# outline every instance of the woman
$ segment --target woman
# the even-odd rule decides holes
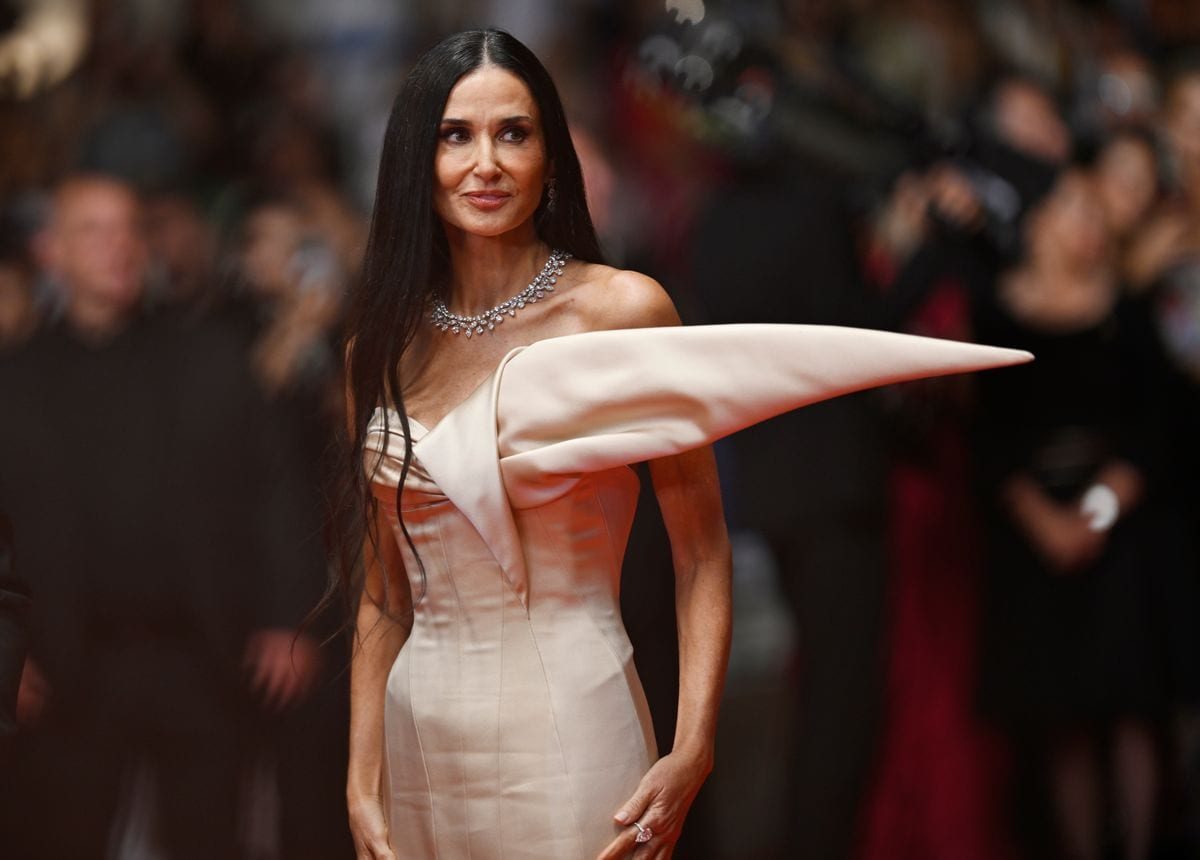
[[[982,476],[991,492],[988,522],[989,592],[987,596],[983,660],[984,706],[1017,737],[1037,743],[1043,752],[1062,856],[1102,856],[1104,767],[1108,767],[1121,825],[1122,857],[1141,858],[1150,854],[1159,781],[1153,726],[1167,704],[1168,606],[1162,605],[1163,560],[1149,531],[1159,516],[1150,473],[1161,469],[1164,422],[1153,394],[1155,365],[1139,310],[1121,299],[1102,194],[1093,175],[1075,168],[1064,172],[1049,195],[1028,216],[1026,259],[999,281],[993,299],[978,310],[977,333],[1037,350],[1038,363],[987,376],[980,384]]]
[[[709,441],[785,409],[879,382],[1024,360],[1023,353],[874,333],[777,326],[682,329],[669,299],[651,278],[602,266],[563,112],[549,76],[533,55],[510,35],[489,29],[453,35],[420,59],[399,92],[387,132],[363,277],[349,320],[348,366],[352,443],[367,465],[353,489],[369,509],[363,581],[342,580],[358,600],[348,799],[360,858],[516,856],[558,858],[669,857],[690,803],[712,765],[715,720],[730,638],[730,560]],[[637,493],[628,464],[647,460],[674,551],[681,669],[679,712],[673,750],[659,759],[616,602],[620,563]]]

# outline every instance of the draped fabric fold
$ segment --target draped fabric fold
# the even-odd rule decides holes
[[[830,326],[748,324],[602,331],[540,341],[505,359],[497,399],[498,445],[505,487],[515,508],[535,507],[564,493],[581,474],[677,453],[699,446],[786,411],[865,388],[931,376],[1017,364],[1032,358],[1028,352],[889,332]]]

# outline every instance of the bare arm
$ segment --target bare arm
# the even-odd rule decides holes
[[[633,821],[650,829],[654,836],[637,853],[638,858],[665,860],[671,856],[690,805],[713,766],[717,716],[728,663],[732,623],[732,562],[712,447],[705,447],[650,462],[650,473],[670,541],[676,582],[675,595],[679,645],[680,686],[674,748],[650,769],[634,794],[614,816],[619,823],[631,825],[599,855],[604,860],[628,856],[638,832]],[[678,317],[659,285],[635,275],[632,283],[622,285],[638,295],[621,297],[623,302],[638,311],[625,325],[678,325]]]
[[[729,656],[732,622],[732,563],[712,448],[705,448],[653,462],[649,467],[670,540],[676,580],[676,605],[680,658],[680,689],[673,753],[683,753],[702,762],[711,771],[717,714]]]
[[[388,674],[409,633],[411,597],[398,547],[386,513],[379,507],[375,524],[378,537],[377,547],[367,538],[363,551],[365,583],[357,614],[356,631],[351,668],[351,709],[347,800],[357,856],[361,860],[389,860],[394,857],[389,847],[383,811],[385,800],[382,784],[384,737],[384,699]]]

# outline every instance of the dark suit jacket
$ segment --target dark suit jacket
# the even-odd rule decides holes
[[[10,734],[15,728],[15,712],[16,698],[27,646],[27,616],[30,599],[28,584],[16,574],[12,562],[12,552],[11,535],[7,519],[0,514],[0,738]]]
[[[761,177],[750,177],[719,190],[699,218],[694,241],[693,278],[708,323],[771,322],[879,327],[876,300],[866,289],[858,273],[853,224],[844,179],[796,163]],[[770,533],[790,531],[799,519],[878,507],[882,504],[885,468],[883,422],[876,392],[864,392],[813,405],[750,427],[730,437],[733,471],[725,485],[732,521]]]
[[[248,328],[235,320],[193,321],[171,315],[140,319],[103,347],[83,344],[62,324],[39,333],[18,352],[0,358],[0,507],[10,518],[21,571],[37,596],[30,610],[30,652],[45,676],[59,713],[84,714],[100,725],[198,731],[239,719],[247,706],[242,658],[250,633],[267,627],[295,628],[319,597],[324,574],[318,497],[296,452],[294,427],[261,394],[248,366]]]

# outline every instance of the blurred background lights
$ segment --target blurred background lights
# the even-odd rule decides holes
[[[74,70],[84,55],[87,44],[87,12],[84,0],[24,0],[15,26],[0,38],[0,91],[13,94],[22,99],[28,98],[62,81]]]
[[[706,12],[703,0],[666,0],[665,6],[667,13],[673,13],[678,23],[698,23],[704,19]]]
[[[698,56],[692,55],[683,56],[676,64],[674,72],[679,75],[686,90],[695,91],[702,91],[708,89],[712,84],[714,76],[713,69],[709,62]]]
[[[681,50],[677,42],[664,35],[656,35],[650,37],[643,42],[639,50],[639,60],[647,70],[655,73],[672,74],[680,59]]]

